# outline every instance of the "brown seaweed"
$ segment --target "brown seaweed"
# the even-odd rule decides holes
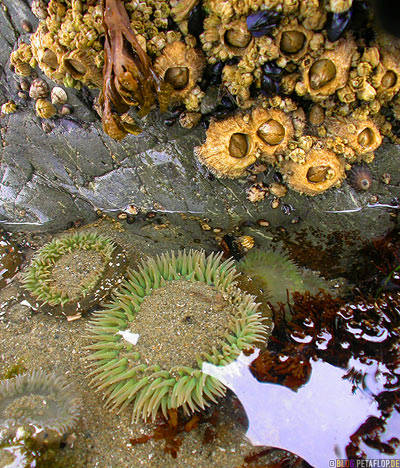
[[[124,5],[121,0],[104,0],[104,14],[103,18],[105,33],[104,51],[105,55],[105,64],[103,72],[103,88],[99,103],[103,106],[103,129],[111,137],[118,140],[123,139],[128,133],[137,134],[141,132],[141,128],[132,120],[126,122],[120,117],[134,105],[139,108],[139,118],[147,115],[155,103],[157,96],[161,112],[165,111],[168,105],[171,88],[169,84],[160,79],[152,69],[150,59],[139,43],[130,25],[130,21]]]

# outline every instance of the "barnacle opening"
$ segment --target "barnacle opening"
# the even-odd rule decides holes
[[[398,78],[396,73],[392,70],[388,70],[384,75],[381,80],[381,86],[387,89],[388,89],[396,85]]]
[[[242,21],[234,21],[222,28],[220,32],[220,38],[221,43],[225,46],[230,53],[234,55],[240,56],[244,56],[254,42],[253,37],[247,27],[246,22]]]
[[[321,165],[319,166],[313,166],[309,168],[306,175],[307,179],[310,183],[319,183],[329,179],[329,177],[333,177],[335,173],[334,169],[330,168],[332,167],[328,165]]]
[[[290,187],[300,193],[312,196],[320,194],[334,186],[340,184],[345,175],[345,163],[343,158],[338,157],[333,151],[325,149],[318,149],[312,148],[306,155],[304,163],[298,163],[291,160],[286,161],[282,166],[282,171]]]
[[[282,52],[290,55],[295,54],[302,50],[306,42],[306,38],[305,34],[299,31],[293,30],[288,31],[284,31],[281,36],[280,43],[280,49]]]
[[[67,71],[73,78],[78,79],[82,78],[85,74],[87,70],[83,63],[73,58],[67,58],[65,59],[64,60],[64,64]]]
[[[57,56],[51,49],[45,49],[42,56],[41,61],[46,65],[52,69],[55,70],[57,69],[59,65],[58,61]]]
[[[371,128],[367,127],[366,126],[358,135],[357,140],[360,145],[365,148],[366,148],[374,144],[375,140],[376,140],[375,133]]]
[[[243,158],[248,154],[250,146],[249,135],[244,133],[233,133],[230,138],[229,145],[229,153],[231,157],[238,158]]]
[[[224,39],[225,45],[233,50],[246,48],[249,44],[252,38],[250,32],[243,30],[243,28],[232,27],[226,31],[224,35]]]
[[[184,89],[187,85],[189,81],[189,67],[178,66],[176,67],[171,67],[167,69],[164,76],[164,80],[171,84],[175,90],[180,90]]]
[[[313,63],[309,71],[309,77],[310,87],[314,90],[320,89],[335,79],[337,73],[335,64],[329,59],[320,59]]]
[[[285,136],[285,128],[281,123],[274,119],[270,119],[264,123],[259,127],[257,131],[257,135],[266,143],[273,146],[280,144],[283,140]]]

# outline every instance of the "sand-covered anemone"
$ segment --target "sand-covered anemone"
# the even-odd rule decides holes
[[[72,431],[79,417],[80,411],[80,400],[67,383],[61,377],[41,371],[35,371],[0,382],[0,428],[12,434],[18,427],[33,428],[37,438],[39,433],[53,431],[53,436],[65,434]]]
[[[257,295],[259,299],[266,299],[275,305],[279,302],[286,303],[294,291],[303,292],[308,291],[313,294],[317,293],[321,289],[327,289],[327,282],[316,273],[310,270],[300,268],[285,254],[272,251],[265,251],[253,249],[238,263],[237,268],[243,274],[240,280],[240,285],[245,289],[253,294]]]
[[[155,418],[159,408],[165,416],[169,409],[182,407],[186,414],[202,409],[226,393],[223,384],[202,372],[203,361],[218,365],[226,365],[233,361],[243,349],[250,349],[257,343],[265,340],[267,330],[253,297],[237,288],[235,279],[237,275],[232,260],[222,260],[221,255],[210,254],[207,258],[203,251],[181,251],[177,254],[169,253],[145,260],[139,269],[130,272],[106,310],[98,312],[90,327],[90,334],[95,343],[87,347],[93,352],[89,357],[96,367],[91,373],[91,385],[105,393],[106,407],[120,411],[132,403],[132,420]]]
[[[111,290],[121,281],[126,268],[126,258],[122,249],[109,238],[95,233],[78,233],[73,235],[54,240],[40,249],[33,259],[23,279],[23,285],[27,292],[28,299],[36,302],[42,308],[53,310],[58,309],[68,316],[75,315],[87,310],[96,305],[103,299],[109,295]]]
[[[318,149],[313,147],[310,151],[305,154],[305,160],[302,162],[296,162],[292,160],[287,160],[281,165],[280,170],[291,188],[302,194],[313,196],[320,194],[332,187],[340,184],[345,176],[345,161],[332,151],[325,148]]]
[[[194,151],[199,160],[209,168],[211,172],[215,173],[218,177],[233,178],[237,178],[244,174],[246,168],[256,161],[255,143],[253,134],[252,127],[249,123],[249,116],[244,116],[241,112],[234,115],[221,121],[213,121],[208,128],[206,142],[201,146],[195,147]]]

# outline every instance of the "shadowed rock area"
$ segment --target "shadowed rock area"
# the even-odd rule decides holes
[[[164,117],[155,111],[144,120],[144,132],[138,136],[130,135],[121,142],[114,141],[102,132],[100,119],[92,107],[92,102],[98,91],[67,89],[68,103],[74,108],[71,116],[44,120],[35,115],[33,99],[23,99],[18,94],[19,77],[10,70],[9,57],[20,41],[28,41],[30,35],[22,29],[21,20],[28,20],[35,30],[38,21],[30,11],[30,0],[2,0],[0,4],[0,105],[12,99],[17,105],[17,112],[1,116],[0,203],[0,226],[8,230],[43,231],[63,229],[78,219],[89,221],[95,219],[97,209],[114,216],[131,204],[143,212],[157,211],[194,213],[201,217],[216,221],[225,228],[246,220],[254,222],[261,218],[268,220],[272,226],[296,227],[295,221],[327,232],[340,230],[361,232],[362,236],[373,237],[386,231],[397,222],[396,209],[390,211],[387,207],[367,207],[367,205],[397,205],[395,198],[400,196],[399,149],[387,142],[377,151],[375,161],[370,165],[374,179],[371,191],[358,193],[345,181],[340,189],[334,189],[321,196],[311,198],[300,195],[290,190],[277,209],[271,209],[271,196],[256,204],[246,200],[246,191],[252,183],[245,179],[233,180],[216,179],[197,160],[193,154],[193,148],[205,139],[205,130],[200,127],[194,130],[183,129],[177,124],[168,128],[164,123]],[[257,175],[259,181],[270,183],[275,172],[272,167],[266,173]],[[384,184],[380,178],[388,171],[391,175],[390,184]],[[37,69],[37,73],[46,80],[51,88],[55,85]],[[358,210],[347,213],[329,213],[329,211]]]

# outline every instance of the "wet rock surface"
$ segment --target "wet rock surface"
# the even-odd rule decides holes
[[[266,219],[272,227],[282,226],[288,227],[299,222],[327,232],[340,230],[359,231],[369,238],[381,234],[397,223],[396,210],[375,205],[398,205],[400,174],[398,168],[399,148],[389,143],[384,144],[376,153],[375,161],[370,165],[373,177],[372,189],[364,193],[358,193],[345,181],[340,189],[335,189],[315,198],[302,196],[290,190],[278,205],[271,195],[256,204],[246,199],[246,191],[255,182],[244,179],[232,180],[215,179],[197,160],[193,154],[193,147],[204,142],[205,132],[201,127],[194,130],[183,129],[176,124],[170,128],[164,124],[165,117],[154,112],[145,119],[143,133],[137,136],[129,136],[121,142],[116,142],[102,132],[100,119],[91,106],[97,91],[67,89],[69,103],[74,111],[70,116],[57,116],[49,120],[38,118],[34,111],[34,101],[17,96],[19,79],[9,68],[9,55],[19,42],[29,38],[21,25],[21,20],[28,20],[35,27],[37,20],[31,13],[28,0],[8,0],[0,2],[0,104],[13,99],[17,105],[17,112],[1,116],[0,205],[0,225],[8,230],[43,231],[63,229],[78,219],[94,220],[98,209],[113,216],[132,204],[142,212],[154,211],[193,213],[218,222],[226,228],[241,220],[256,223],[258,219]],[[257,182],[272,183],[275,171],[273,167],[256,176]],[[391,173],[390,184],[384,184],[381,177],[385,173]],[[56,85],[45,78],[51,87]]]

